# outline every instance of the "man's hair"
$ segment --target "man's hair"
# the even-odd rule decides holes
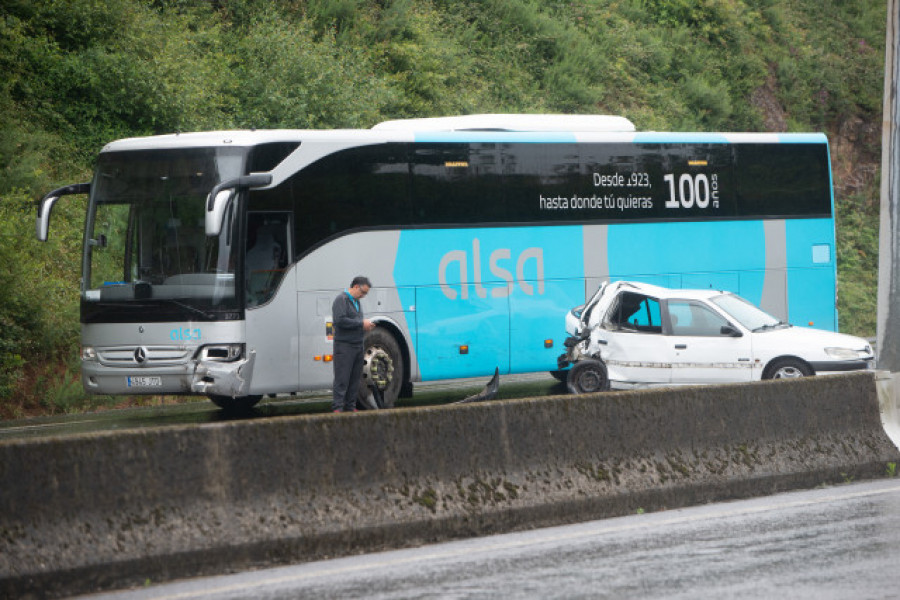
[[[357,276],[353,278],[350,286],[351,288],[358,285],[360,286],[373,287],[370,281],[367,277],[363,276]]]

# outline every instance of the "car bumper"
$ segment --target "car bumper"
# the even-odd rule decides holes
[[[811,362],[809,363],[816,373],[845,372],[863,370],[874,370],[874,358],[873,359],[849,361],[831,361]]]

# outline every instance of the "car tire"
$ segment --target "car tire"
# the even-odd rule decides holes
[[[781,358],[774,361],[767,366],[761,378],[766,379],[795,378],[813,376],[814,372],[810,366],[802,360],[793,358]]]
[[[601,392],[609,389],[609,381],[607,369],[604,363],[598,360],[588,359],[584,359],[575,363],[573,367],[568,371],[568,376],[566,382],[569,393],[574,394],[585,394]]]

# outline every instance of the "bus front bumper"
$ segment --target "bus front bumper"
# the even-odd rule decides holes
[[[111,367],[92,361],[82,361],[82,380],[85,391],[92,394],[133,395],[197,394],[236,397],[249,395],[251,378],[256,356],[255,351],[251,351],[248,357],[229,362],[211,361],[193,361],[182,364],[145,368]]]

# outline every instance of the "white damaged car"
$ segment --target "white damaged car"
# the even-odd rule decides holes
[[[807,376],[874,368],[874,353],[867,341],[858,337],[826,331],[792,326],[764,312],[748,301],[732,293],[713,290],[675,290],[638,282],[619,281],[614,283],[604,283],[587,303],[571,310],[566,316],[567,352],[559,358],[559,370],[572,366],[566,373],[567,388],[573,393],[587,393],[609,389],[664,385],[724,383]]]

